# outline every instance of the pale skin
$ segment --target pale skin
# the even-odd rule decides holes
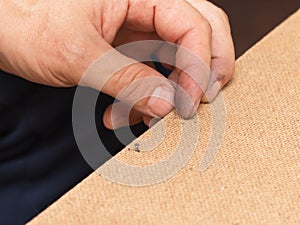
[[[210,68],[217,78],[217,83],[209,84],[209,79],[199,73],[199,79],[208,85],[203,91],[196,82],[183,72],[174,73],[168,78],[180,85],[192,99],[193,105],[185,107],[178,107],[179,114],[186,119],[193,116],[201,101],[206,101],[204,93],[209,92],[214,98],[220,89],[231,79],[234,71],[234,49],[227,17],[223,11],[209,2],[202,0],[91,0],[84,1],[74,0],[0,0],[0,69],[36,83],[58,87],[69,87],[78,85],[82,76],[87,69],[97,58],[119,45],[138,40],[163,40],[177,44],[191,51],[198,57]],[[115,73],[108,81],[101,91],[113,97],[118,96],[120,90],[136,80],[151,76],[162,78],[160,82],[149,85],[150,92],[154,92],[157,87],[166,87],[170,85],[168,80],[152,68],[142,63],[136,63]],[[150,97],[140,101],[135,104],[130,116],[130,125],[142,121],[149,125],[152,118],[165,116],[173,110],[174,106],[162,98]],[[108,128],[113,129],[124,126],[129,118],[122,118],[122,114],[112,115],[111,106],[106,111],[103,119],[105,124]],[[178,105],[183,105],[179,91],[174,88],[168,88],[168,95],[173,96]],[[86,83],[89,87],[96,88],[92,84]]]

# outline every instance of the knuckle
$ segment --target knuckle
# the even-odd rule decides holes
[[[222,8],[218,7],[216,7],[217,14],[219,18],[228,22],[229,20],[229,18],[227,14]]]
[[[212,26],[208,19],[204,17],[202,19],[202,23],[200,24],[201,28],[201,30],[207,32],[205,33],[211,34],[213,30]]]
[[[229,18],[227,14],[221,7],[217,6],[210,2],[205,2],[205,3],[207,7],[210,12],[210,16],[208,16],[212,18],[210,19],[212,19],[216,22],[221,21],[229,22]]]

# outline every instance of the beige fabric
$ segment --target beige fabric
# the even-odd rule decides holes
[[[205,172],[200,172],[199,167],[203,157],[210,134],[210,110],[208,105],[203,105],[199,111],[201,122],[199,140],[196,151],[186,166],[170,179],[162,183],[146,187],[131,187],[113,183],[94,173],[87,178],[31,222],[30,224],[171,224],[300,224],[300,77],[300,11],[298,11],[237,61],[235,79],[223,90],[226,106],[226,131],[221,149],[214,162]],[[140,165],[151,164],[169,156],[173,148],[177,145],[180,134],[180,121],[175,113],[171,113],[165,120],[166,126],[166,139],[152,152],[137,153],[126,148],[116,157],[131,164]],[[150,135],[149,131],[144,138]]]

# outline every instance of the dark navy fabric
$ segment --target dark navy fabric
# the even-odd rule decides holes
[[[77,148],[72,134],[71,113],[74,88],[64,89],[53,88],[35,84],[1,71],[0,74],[0,224],[24,224],[90,173],[91,169],[82,158]]]
[[[23,224],[35,216],[58,198],[88,175],[92,170],[84,160],[77,148],[72,129],[72,104],[75,88],[57,88],[49,87],[32,83],[12,75],[0,71],[0,225]],[[109,150],[115,155],[124,146],[116,140],[113,132],[106,130],[103,126],[101,118],[105,107],[112,102],[112,98],[102,95],[101,101],[96,110],[97,113],[96,118],[98,128],[101,138]]]
[[[90,166],[85,162],[76,145],[72,128],[72,105],[75,88],[56,88],[35,84],[13,75],[0,71],[0,225],[13,225],[24,224],[42,211],[92,172]],[[113,155],[119,152],[124,146],[118,140],[113,132],[106,129],[103,124],[102,117],[107,106],[113,102],[112,98],[100,93],[95,112],[95,119],[99,136],[107,150]],[[147,129],[142,123],[132,127],[133,135],[138,136]],[[163,71],[166,76],[172,71]],[[128,137],[127,143],[133,141]]]

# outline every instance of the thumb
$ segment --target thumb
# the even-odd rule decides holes
[[[90,87],[109,95],[127,104],[136,110],[150,117],[163,117],[173,110],[174,102],[175,89],[169,80],[153,69],[137,61],[122,54],[103,40],[98,44],[102,47],[99,53],[99,57],[90,65],[81,78],[79,85]],[[109,50],[104,52],[103,49]],[[137,54],[141,55],[141,51]],[[145,51],[145,56],[148,55]],[[131,49],[132,52],[135,49]]]

